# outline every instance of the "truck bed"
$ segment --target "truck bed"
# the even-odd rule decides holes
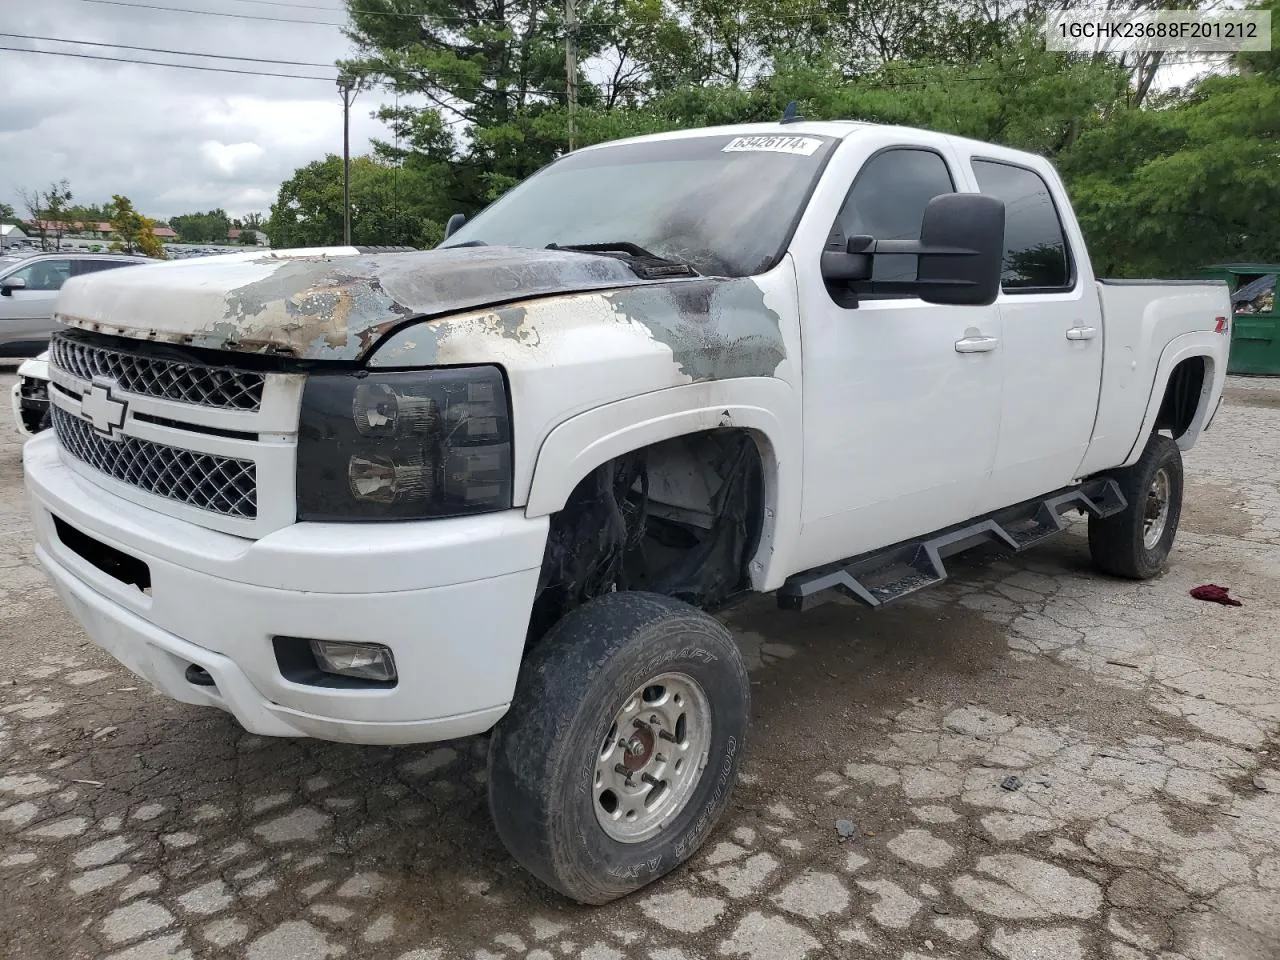
[[[1096,286],[1101,307],[1105,347],[1098,418],[1082,474],[1133,461],[1140,452],[1138,438],[1147,436],[1152,426],[1143,422],[1154,384],[1167,382],[1158,373],[1172,368],[1194,345],[1203,353],[1206,343],[1212,349],[1203,380],[1203,398],[1219,396],[1224,382],[1229,349],[1230,297],[1226,282],[1194,280],[1099,279]],[[1205,410],[1197,417],[1188,439],[1193,440],[1213,411]]]

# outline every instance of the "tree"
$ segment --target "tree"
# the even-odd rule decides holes
[[[67,179],[51,183],[47,188],[34,190],[20,189],[19,195],[33,222],[43,251],[60,249],[62,237],[66,231],[70,218],[66,212],[72,198],[72,192]]]
[[[66,213],[69,222],[81,224],[90,229],[89,225],[110,221],[112,210],[111,204],[100,205],[96,204],[85,205],[77,204],[68,207]]]
[[[252,246],[258,243],[258,232],[265,232],[263,215],[254,211],[243,218],[236,218],[232,220],[232,227],[240,231],[238,241],[241,245]]]
[[[1274,145],[1280,141],[1280,59],[1274,51],[1236,55],[1237,74],[1203,77],[1189,86],[1148,100],[1144,108],[1125,107],[1092,119],[1076,144],[1059,159],[1099,271],[1121,275],[1185,276],[1210,263],[1232,260],[1280,261],[1280,224],[1274,215],[1276,197],[1280,195],[1280,158]],[[1273,23],[1280,19],[1280,0],[1272,0],[1259,6],[1272,10]]]
[[[379,111],[384,121],[414,129],[421,166],[454,162],[456,170],[451,189],[456,207],[470,213],[546,163],[559,152],[563,144],[535,124],[536,117],[553,105],[565,103],[563,6],[530,0],[349,0],[350,35],[357,45],[358,57],[338,66],[357,83],[386,82],[396,92],[424,97],[433,106],[425,113],[408,109]],[[604,0],[579,0],[578,15],[585,24],[604,19],[612,5]],[[590,35],[579,35],[579,56],[583,62],[598,52]],[[469,131],[464,145],[449,133],[449,124],[464,123]],[[582,103],[592,102],[598,95],[592,83],[580,83]]]
[[[226,241],[231,221],[225,210],[219,208],[203,213],[199,212],[170,218],[169,224],[182,241],[188,243],[221,243]]]
[[[113,195],[110,221],[117,238],[111,248],[131,254],[138,252],[156,259],[166,259],[167,256],[162,244],[153,232],[156,221],[139,213],[128,198],[121,195]]]
[[[432,246],[441,240],[450,202],[435,191],[431,177],[414,168],[401,169],[376,157],[362,156],[351,159],[352,242],[363,245],[403,245]],[[265,228],[274,248],[341,244],[343,235],[342,158],[333,154],[300,168],[282,185]]]
[[[0,223],[14,223],[18,220],[16,210],[10,205],[6,203],[0,202]]]

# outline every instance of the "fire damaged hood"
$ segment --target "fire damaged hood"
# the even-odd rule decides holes
[[[57,319],[71,326],[114,335],[203,348],[317,360],[362,360],[384,335],[407,320],[423,319],[520,300],[649,284],[618,259],[566,251],[505,247],[461,247],[428,251],[364,254],[353,248],[235,254],[101,272],[70,280],[60,292],[55,309]]]

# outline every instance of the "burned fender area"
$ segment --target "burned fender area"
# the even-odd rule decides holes
[[[772,376],[786,355],[778,314],[766,305],[762,288],[750,278],[729,280],[705,279],[621,290],[605,295],[618,318],[646,326],[654,338],[671,348],[676,365],[694,382],[756,376]]]
[[[531,625],[531,639],[535,639],[570,610],[597,596],[616,591],[643,590],[671,596],[708,610],[716,607],[747,587],[746,564],[758,541],[762,517],[763,475],[759,451],[750,433],[739,429],[720,429],[674,438],[633,452],[602,465],[580,483],[561,510],[552,517]]]
[[[676,368],[674,382],[697,382],[773,375],[786,354],[779,315],[765,303],[764,289],[752,279],[702,279],[638,283],[618,289],[520,301],[485,313],[427,320],[398,330],[384,342],[370,360],[370,366],[410,367],[495,361],[499,344],[504,350],[513,344],[531,352],[544,351],[546,362],[562,362],[567,355],[580,359],[572,343],[583,330],[605,328],[638,335],[645,341],[669,348]],[[671,385],[665,382],[647,385],[646,390]]]

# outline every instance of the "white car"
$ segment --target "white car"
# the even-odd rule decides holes
[[[837,588],[875,607],[944,578],[950,555],[981,543],[1017,551],[1061,530],[1067,510],[1087,513],[1093,562],[1106,574],[1155,577],[1169,561],[1184,494],[1181,456],[1211,423],[1224,390],[1231,306],[1225,283],[1098,280],[1060,177],[1042,157],[930,131],[856,123],[796,122],[683,131],[594,146],[564,156],[510,191],[430,252],[382,253],[351,248],[236,254],[73,278],[55,306],[69,329],[53,338],[50,365],[53,429],[27,442],[24,457],[40,561],[89,637],[172,698],[229,711],[251,732],[372,744],[420,743],[491,731],[488,785],[497,830],[514,856],[537,877],[578,902],[601,903],[635,890],[689,858],[725,809],[747,745],[750,685],[730,632],[708,613],[743,593],[775,591],[783,606],[801,609]]]
[[[18,381],[11,390],[14,417],[18,431],[25,436],[31,436],[50,427],[51,419],[49,399],[48,350],[36,357],[23,361],[17,369]]]

